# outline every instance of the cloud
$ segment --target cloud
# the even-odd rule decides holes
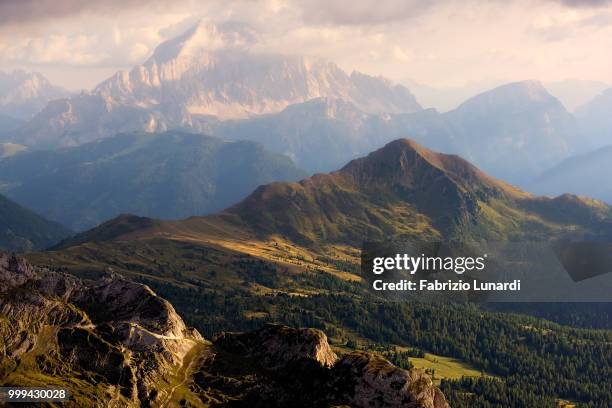
[[[569,7],[582,8],[592,8],[603,7],[608,6],[612,4],[612,0],[556,0],[560,3],[564,5]]]
[[[303,2],[297,1],[296,6],[301,8],[303,18],[306,23],[323,24],[353,25],[380,24],[407,20],[418,16],[433,7],[435,4],[449,2],[449,0],[443,1],[397,0],[363,0],[359,1],[349,0],[312,0]]]
[[[99,43],[99,38],[91,36],[81,35],[66,36],[64,35],[52,35],[43,38],[27,39],[15,43],[7,44],[0,43],[0,50],[5,61],[12,61],[16,62],[27,61],[33,64],[55,64],[59,63],[73,65],[94,65],[99,63],[106,58],[105,52],[96,51],[95,45]]]
[[[557,41],[561,41],[573,38],[583,38],[587,35],[612,26],[612,13],[608,11],[603,11],[599,9],[587,8],[562,8],[554,12],[548,11],[535,18],[529,31],[544,40],[553,42]]]
[[[149,8],[152,6],[158,6],[164,3],[160,0],[2,0],[0,3],[0,26],[9,26],[29,24],[53,19],[69,17],[85,13],[111,14],[117,11],[123,11],[140,8]]]
[[[50,73],[64,85],[90,87],[118,69],[128,69],[146,59],[161,42],[180,35],[200,20],[217,24],[221,30],[242,31],[230,21],[243,21],[257,33],[251,52],[299,55],[333,61],[347,71],[354,70],[396,78],[409,78],[442,86],[460,85],[464,82],[483,78],[517,80],[526,78],[559,79],[579,77],[611,81],[612,57],[606,52],[612,31],[612,8],[605,10],[599,6],[612,5],[612,1],[546,0],[317,0],[153,0],[0,0],[0,70],[19,68]],[[250,38],[241,34],[237,38]]]
[[[407,52],[400,47],[396,45],[393,49],[393,56],[398,60],[404,62],[410,61],[411,57],[408,52]]]
[[[457,0],[433,0],[429,1],[415,0],[314,0],[307,1],[295,0],[209,0],[205,2],[194,0],[175,0],[171,2],[163,0],[0,0],[0,27],[10,26],[14,27],[87,14],[112,16],[137,10],[151,11],[151,8],[166,12],[183,7],[206,10],[214,3],[220,11],[235,19],[237,14],[241,14],[241,10],[247,10],[247,14],[254,11],[278,13],[285,9],[292,9],[298,12],[305,24],[324,25],[374,25],[404,21],[421,16],[437,6],[452,5],[467,7],[476,4],[484,5],[491,2],[484,0],[461,1]],[[594,8],[612,5],[612,0],[548,0],[570,8]],[[501,4],[511,5],[525,0],[512,0],[507,2],[496,0]]]

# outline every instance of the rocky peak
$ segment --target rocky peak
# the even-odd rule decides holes
[[[504,194],[510,197],[525,196],[520,191],[505,183],[489,176],[459,156],[434,152],[409,139],[399,139],[389,143],[382,148],[371,153],[366,157],[354,160],[349,163],[337,173],[350,177],[359,186],[387,187],[400,186],[406,189],[432,195],[434,191],[442,197],[450,189],[461,195],[467,194],[480,193],[481,199],[484,195],[497,195]]]
[[[291,406],[351,406],[357,408],[383,408],[402,407],[425,408],[450,408],[444,396],[433,383],[430,377],[421,370],[413,369],[408,371],[398,368],[379,355],[363,352],[353,352],[339,359],[331,349],[323,332],[315,329],[298,329],[280,325],[269,325],[253,332],[241,333],[221,333],[214,341],[214,345],[235,357],[220,354],[210,361],[237,358],[254,359],[263,371],[258,374],[261,378],[254,380],[248,375],[249,381],[234,382],[229,388],[227,378],[222,377],[222,364],[213,363],[207,367],[208,372],[200,377],[200,387],[221,386],[226,393],[244,393],[249,401],[249,393],[256,393],[252,400],[254,406],[283,407],[290,401]]]
[[[51,84],[44,76],[36,72],[28,72],[21,70],[17,70],[7,73],[0,72],[0,111],[20,119],[27,119],[42,109],[46,103],[56,98],[66,96],[68,92]]]
[[[363,352],[353,352],[340,359],[332,369],[333,377],[339,390],[352,406],[361,407],[381,408],[404,407],[440,408],[450,408],[443,394],[433,383],[429,376],[419,369],[405,370],[395,366],[379,355]]]
[[[22,258],[20,258],[13,254],[0,253],[0,292],[4,292],[21,285],[27,281],[33,279],[37,276],[36,270]]]
[[[329,98],[342,99],[353,103],[365,112],[413,112],[421,109],[414,97],[407,89],[383,78],[357,73],[349,75],[333,63],[314,58],[310,59],[293,55],[282,55],[263,52],[251,46],[257,42],[257,34],[250,26],[239,23],[229,23],[218,25],[199,23],[182,34],[159,45],[151,57],[141,65],[135,67],[129,72],[120,72],[99,85],[94,92],[122,103],[159,108],[167,115],[176,115],[178,101],[178,116],[169,119],[190,121],[190,116],[215,116],[221,119],[233,119],[278,112],[290,105],[318,98]]]
[[[213,345],[203,341],[198,332],[187,327],[169,303],[159,297],[147,286],[128,281],[112,272],[94,282],[81,280],[72,276],[29,265],[24,259],[0,253],[0,384],[27,386],[30,378],[51,377],[70,390],[76,401],[88,406],[177,406],[188,400],[198,406],[208,406],[210,402],[246,404],[255,407],[300,407],[348,405],[358,408],[394,407],[405,406],[419,408],[448,408],[444,397],[428,376],[419,370],[403,371],[378,355],[355,352],[338,359],[328,343],[326,335],[321,330],[270,324],[252,332],[240,333],[223,332],[216,337]]]
[[[368,178],[379,182],[383,180],[390,182],[397,182],[408,187],[414,187],[420,184],[430,184],[433,179],[444,175],[459,180],[468,178],[472,180],[479,179],[484,180],[485,176],[473,166],[458,156],[436,153],[409,139],[399,139],[389,143],[382,148],[371,153],[366,157],[353,160],[340,170],[340,173],[350,175],[360,183],[366,183]]]
[[[262,361],[262,365],[271,369],[277,369],[285,367],[290,364],[306,361],[315,362],[325,367],[330,367],[336,362],[337,356],[330,348],[325,334],[320,330],[309,328],[292,328],[280,325],[268,325],[254,332],[240,333],[223,332],[213,340],[214,344],[233,352],[254,357]]]

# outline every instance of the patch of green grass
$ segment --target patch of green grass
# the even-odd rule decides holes
[[[434,373],[434,382],[439,384],[442,379],[459,379],[463,377],[482,377],[480,376],[494,377],[490,375],[479,371],[468,364],[455,358],[426,353],[424,358],[420,358],[410,357],[410,361],[416,368],[420,368]]]

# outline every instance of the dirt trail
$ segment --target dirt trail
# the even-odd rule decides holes
[[[188,384],[194,373],[197,369],[203,353],[207,346],[205,343],[197,342],[188,353],[184,357],[182,366],[178,368],[176,372],[173,376],[175,378],[176,384],[160,392],[160,395],[164,394],[166,395],[161,397],[160,402],[155,405],[161,408],[164,407],[171,407],[178,406],[178,401],[174,401],[175,393],[179,388]]]

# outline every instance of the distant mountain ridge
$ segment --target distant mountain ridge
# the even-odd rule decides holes
[[[349,75],[334,64],[315,59],[258,52],[257,34],[250,27],[236,23],[215,25],[199,23],[179,36],[161,43],[146,61],[128,71],[121,71],[101,83],[91,92],[50,101],[39,114],[24,124],[9,123],[0,132],[0,140],[34,149],[52,149],[64,146],[77,146],[97,139],[135,131],[159,133],[171,130],[185,130],[205,133],[231,140],[251,140],[261,142],[269,150],[289,156],[300,167],[312,173],[332,171],[348,161],[377,148],[394,139],[409,137],[434,150],[461,155],[488,173],[524,188],[530,186],[534,178],[572,155],[607,145],[612,127],[607,118],[606,91],[572,115],[539,81],[524,81],[507,84],[476,95],[449,112],[440,113],[432,109],[422,109],[410,91],[385,79],[354,72]],[[571,93],[581,86],[574,81],[566,81],[558,85]],[[603,84],[584,82],[583,87],[588,95]]]
[[[608,183],[601,181],[607,175],[612,174],[612,145],[590,152],[572,156],[535,178],[529,187],[531,191],[537,192],[541,194],[552,195],[557,195],[569,191],[577,194],[595,198],[606,202],[612,205],[612,186]]]
[[[612,237],[612,208],[602,203],[569,195],[554,198],[536,197],[490,177],[458,156],[435,153],[409,140],[397,140],[363,158],[354,160],[340,170],[327,174],[319,174],[298,183],[277,182],[262,186],[241,202],[216,215],[145,225],[141,219],[122,217],[84,234],[75,236],[65,247],[76,247],[87,242],[95,241],[102,231],[111,240],[145,240],[157,237],[173,237],[177,239],[218,240],[219,235],[241,242],[254,240],[265,245],[277,238],[316,252],[329,245],[346,245],[359,247],[363,241],[418,236],[422,239],[527,239],[547,239],[565,234],[605,234]],[[119,221],[123,229],[134,222],[145,227],[127,228],[127,233],[108,235]]]
[[[213,137],[182,132],[169,132],[160,134],[121,134],[113,138],[103,139],[77,147],[52,151],[38,151],[26,152],[0,161],[0,178],[5,194],[51,219],[56,220],[76,230],[86,229],[122,213],[132,213],[165,219],[176,219],[215,212],[241,200],[259,185],[280,180],[297,180],[307,175],[296,167],[289,158],[268,151],[260,144],[248,141],[228,142]]]
[[[221,137],[234,140],[246,139],[259,141],[272,150],[289,155],[300,166],[313,172],[334,170],[349,160],[376,149],[394,139],[408,137],[434,150],[460,155],[494,176],[523,186],[536,175],[572,154],[578,144],[575,121],[558,100],[548,93],[541,83],[533,81],[523,81],[502,86],[473,97],[454,110],[442,114],[432,109],[422,110],[414,113],[390,115],[367,114],[348,102],[329,99],[318,99],[289,107],[277,114],[236,121],[225,121],[212,125],[211,132]]]
[[[612,143],[612,116],[610,112],[612,112],[612,88],[607,88],[598,95],[591,101],[577,109],[576,114],[579,124],[580,132],[583,139],[581,153],[583,153],[603,147]]]
[[[1,195],[0,196],[0,250],[4,250],[22,252],[45,249],[57,243],[71,234],[69,230],[57,223],[49,221]]]
[[[462,141],[457,145],[460,150],[456,152],[474,163],[485,171],[509,182],[524,185],[534,176],[572,154],[580,144],[575,119],[563,106],[558,99],[551,95],[539,81],[523,81],[501,86],[476,96],[465,102],[456,109],[444,115],[454,131],[453,137]]]
[[[109,95],[83,94],[74,98],[52,101],[40,115],[51,119],[43,124],[35,119],[16,130],[31,144],[41,147],[82,144],[99,137],[98,131],[109,137],[113,129],[128,133],[132,129],[142,129],[147,132],[161,132],[170,127],[197,128],[224,139],[258,141],[271,151],[291,157],[298,166],[312,173],[333,170],[350,160],[375,149],[394,139],[409,137],[434,150],[461,155],[494,176],[526,188],[535,177],[580,150],[585,138],[581,136],[579,122],[538,81],[525,81],[504,85],[471,98],[452,111],[443,114],[431,109],[407,113],[368,113],[349,100],[333,97],[319,97],[288,105],[279,112],[240,119],[225,120],[186,113],[197,120],[168,122],[169,116],[186,114],[181,104],[168,104],[175,110],[163,112],[151,106],[158,105],[161,97],[177,90],[172,85],[168,91],[159,78],[154,80],[140,68],[126,76],[118,77],[101,87]],[[239,86],[238,76],[228,79],[227,86]],[[206,86],[207,80],[192,78],[191,82]],[[190,67],[194,55],[183,56],[179,58],[187,58],[186,67]],[[175,74],[170,65],[162,71],[169,75]],[[233,55],[242,55],[242,50],[230,50]],[[209,99],[195,99],[208,104]],[[194,98],[203,93],[195,90]],[[215,52],[227,53],[226,48]],[[159,74],[159,68],[151,69]],[[173,49],[178,45],[171,43]]]
[[[234,25],[214,25],[199,23],[180,36],[162,43],[148,60],[128,72],[120,72],[102,83],[93,92],[121,103],[154,108],[169,114],[169,103],[177,104],[190,115],[201,115],[214,116],[220,119],[238,118],[278,112],[290,105],[321,97],[342,99],[353,103],[365,112],[378,113],[382,112],[393,113],[417,111],[420,107],[408,89],[400,85],[392,85],[390,81],[356,72],[348,75],[333,63],[299,57],[255,53],[249,47],[254,35],[245,28]]]
[[[333,63],[299,57],[268,54],[253,51],[250,47],[254,39],[248,28],[233,24],[215,25],[200,23],[178,37],[162,43],[148,60],[127,72],[119,72],[96,87],[92,92],[53,102],[15,134],[12,141],[41,148],[78,145],[101,137],[107,137],[122,131],[142,131],[153,132],[179,128],[208,131],[210,122],[220,119],[239,118],[278,112],[290,105],[321,97],[344,99],[367,112],[388,113],[413,112],[422,109],[407,88],[384,79],[355,72],[349,75]]]
[[[48,79],[39,73],[26,72],[22,70],[16,70],[8,73],[0,72],[0,113],[22,120],[30,119],[34,115],[43,109],[48,102],[55,99],[67,96],[69,92],[57,86],[51,84]]]
[[[462,103],[476,95],[504,84],[508,81],[490,80],[471,81],[459,86],[438,87],[426,85],[410,79],[400,81],[411,90],[424,107],[430,107],[445,112],[455,109]],[[566,79],[557,81],[544,81],[543,85],[551,94],[560,100],[565,108],[570,112],[574,112],[578,108],[586,104],[610,85],[603,82],[592,80]]]

